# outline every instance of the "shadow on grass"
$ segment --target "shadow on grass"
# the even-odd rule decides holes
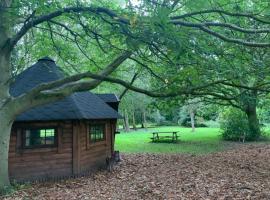
[[[179,140],[177,141],[175,141],[163,139],[161,140],[155,141],[151,141],[148,143],[160,143],[158,144],[162,143],[173,144],[179,144],[183,142]]]

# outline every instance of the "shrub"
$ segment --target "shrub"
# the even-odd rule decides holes
[[[209,121],[205,121],[204,123],[207,127],[214,128],[220,128],[220,125],[218,121],[210,120]]]
[[[245,140],[250,140],[252,139],[252,135],[249,130],[247,117],[244,112],[234,108],[230,108],[223,111],[221,118],[220,125],[222,132],[223,139],[228,140],[235,141],[239,141],[239,139],[245,135]]]
[[[178,122],[179,125],[186,127],[191,127],[191,123],[190,118],[187,117],[186,119]],[[196,121],[198,120],[195,120],[195,127],[209,127],[204,123],[200,123]]]

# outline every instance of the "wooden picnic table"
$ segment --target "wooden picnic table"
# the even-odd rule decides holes
[[[180,132],[176,131],[155,131],[157,132],[152,132],[153,137],[151,138],[153,143],[154,142],[160,141],[160,139],[168,138],[172,140],[172,142],[176,142],[177,141],[179,136],[176,134]],[[172,135],[167,135],[170,134]]]

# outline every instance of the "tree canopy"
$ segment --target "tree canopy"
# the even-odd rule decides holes
[[[2,132],[0,136],[0,158],[0,189],[9,184],[8,175],[8,154],[10,131],[16,116],[30,108],[58,100],[78,91],[91,90],[96,88],[103,82],[115,83],[128,89],[154,97],[162,97],[191,96],[203,98],[208,101],[237,107],[245,111],[252,121],[250,129],[259,135],[258,122],[256,115],[257,97],[269,94],[268,83],[270,15],[270,2],[255,0],[226,1],[200,0],[170,0],[106,1],[84,1],[62,0],[50,1],[0,0],[0,128]],[[18,97],[11,96],[9,92],[14,76],[26,68],[38,58],[46,55],[54,57],[59,65],[63,66],[67,74],[66,78],[38,86],[30,91]],[[132,81],[134,73],[140,75],[140,81]]]

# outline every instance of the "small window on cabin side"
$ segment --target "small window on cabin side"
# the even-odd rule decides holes
[[[100,141],[104,141],[105,139],[105,125],[103,124],[91,124],[89,128],[89,135],[90,143],[92,143]]]
[[[56,144],[56,129],[52,128],[46,128],[42,129],[25,129],[23,133],[23,147],[26,148],[45,147],[55,146]]]

